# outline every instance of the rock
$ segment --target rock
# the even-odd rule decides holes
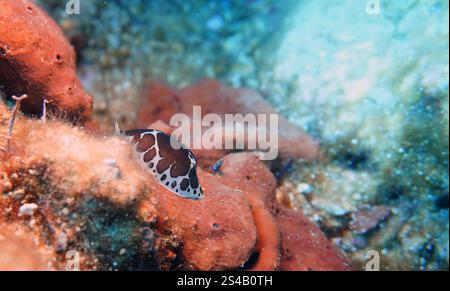
[[[281,240],[279,227],[276,222],[270,207],[270,205],[275,198],[276,180],[268,168],[253,154],[242,153],[240,154],[231,154],[225,157],[221,169],[221,174],[220,178],[225,184],[234,189],[243,193],[250,204],[257,231],[258,239],[258,243],[255,250],[258,255],[258,259],[255,265],[251,266],[251,270],[258,271],[264,271],[277,270],[279,265]]]
[[[305,1],[292,10],[293,22],[284,32],[275,56],[267,68],[274,80],[264,91],[276,91],[280,97],[276,102],[289,105],[285,109],[293,116],[299,116],[297,124],[306,125],[320,136],[323,150],[331,154],[331,162],[327,163],[325,172],[332,172],[333,187],[314,187],[321,190],[314,193],[341,208],[318,206],[333,215],[345,212],[350,214],[364,205],[383,204],[395,207],[396,212],[387,223],[370,233],[371,238],[376,236],[380,239],[370,239],[368,250],[383,250],[382,268],[392,270],[420,270],[423,266],[419,259],[420,247],[415,247],[413,241],[420,241],[426,245],[431,238],[436,246],[432,256],[425,255],[426,268],[432,270],[448,270],[449,246],[448,232],[449,222],[444,195],[442,204],[435,199],[448,193],[449,183],[448,151],[449,145],[449,71],[448,42],[449,28],[440,20],[449,18],[449,2],[440,0],[420,1],[369,1],[383,3],[380,15],[372,15],[376,21],[368,21],[364,9],[351,0],[335,2]],[[405,240],[399,239],[397,226],[390,226],[394,218],[401,220],[412,220],[411,227],[415,228]],[[341,172],[353,171],[362,183],[350,181],[346,176],[341,184],[333,171],[337,161],[342,167]],[[356,202],[348,193],[348,186],[356,185],[354,192],[363,198]],[[333,196],[347,196],[345,204],[329,200]],[[354,253],[348,252],[349,257],[364,258],[366,250]],[[278,91],[275,85],[290,83],[291,87]],[[379,53],[380,44],[384,44],[383,55]],[[443,46],[432,45],[445,39]],[[329,38],[321,38],[325,30]],[[411,58],[407,50],[415,54]],[[374,103],[380,109],[374,111]],[[304,25],[313,21],[314,25]]]
[[[161,121],[168,125],[171,118],[174,114],[183,110],[181,102],[179,99],[179,91],[173,88],[161,81],[149,81],[146,85],[143,102],[138,115],[137,127],[145,127],[157,121]]]
[[[263,270],[268,270],[270,265],[267,259],[274,256],[280,262],[271,260],[278,270],[351,270],[352,268],[348,261],[331,243],[320,230],[320,229],[307,219],[301,212],[289,210],[282,207],[276,202],[275,196],[276,182],[269,169],[254,156],[250,154],[232,154],[225,157],[222,169],[223,175],[221,179],[225,180],[231,185],[247,194],[251,207],[262,213],[254,213],[255,220],[258,231],[258,238],[265,238],[264,245],[260,245],[258,249],[263,250],[260,254],[264,254],[256,266],[264,266]],[[270,217],[265,216],[265,211],[271,213]],[[279,250],[281,245],[281,253]]]
[[[360,208],[355,212],[351,214],[352,220],[350,224],[350,229],[354,231],[359,234],[364,234],[378,226],[382,222],[388,218],[391,214],[391,210],[385,206],[365,206]]]
[[[351,266],[345,258],[331,244],[321,231],[299,212],[290,212],[279,205],[275,202],[275,196],[277,183],[272,173],[255,155],[246,153],[227,155],[223,160],[220,175],[209,175],[208,181],[217,180],[236,192],[244,194],[251,208],[258,238],[258,243],[255,251],[258,252],[259,258],[255,265],[251,266],[251,270],[275,270],[279,269],[293,270],[306,269],[302,263],[306,261],[311,269],[324,270],[350,270]],[[284,251],[298,253],[297,247],[300,243],[307,251],[303,255],[293,260],[279,251],[282,246],[286,246]],[[170,128],[160,122],[151,127],[170,133]],[[303,242],[302,237],[309,237]]]
[[[185,268],[192,270],[229,270],[236,269],[247,261],[253,251],[256,241],[256,231],[254,219],[250,206],[247,201],[245,191],[236,191],[233,185],[229,185],[222,179],[198,169],[199,180],[205,193],[205,198],[199,201],[194,201],[187,199],[181,199],[166,191],[159,191],[163,188],[159,186],[155,187],[158,191],[153,191],[152,199],[142,202],[139,212],[144,217],[152,217],[158,221],[157,226],[172,229],[174,235],[180,239],[183,243],[182,255],[186,261]],[[151,127],[170,134],[171,128],[161,122],[157,122]]]
[[[55,251],[59,253],[63,252],[67,250],[68,242],[68,238],[65,232],[62,232],[58,235],[55,248]]]
[[[185,268],[192,270],[234,270],[247,261],[251,254],[256,242],[256,231],[251,211],[243,193],[237,192],[223,184],[216,178],[209,174],[199,171],[199,179],[205,193],[205,198],[199,201],[181,199],[157,185],[153,186],[154,190],[151,199],[141,204],[141,215],[156,217],[157,225],[161,232],[171,230],[172,235],[178,238],[182,243],[181,253],[185,263]]]
[[[15,225],[6,225],[2,224],[0,228],[0,271],[48,271],[55,270],[53,259],[54,259],[54,253],[44,245],[36,241],[36,236],[28,231],[26,231]]]
[[[30,217],[34,215],[35,211],[38,209],[38,205],[37,205],[34,203],[26,203],[28,204],[23,204],[19,209],[19,216],[26,216]]]
[[[225,114],[277,114],[267,101],[265,101],[261,94],[253,90],[242,88],[233,88],[223,85],[217,81],[208,79],[204,79],[195,84],[180,90],[173,89],[164,83],[154,81],[148,82],[145,93],[145,98],[141,107],[138,119],[138,127],[146,127],[159,119],[165,123],[169,124],[172,116],[177,113],[183,113],[192,118],[194,106],[201,106],[202,113],[202,117],[210,113],[214,113],[224,118]],[[279,117],[279,157],[285,159],[289,158],[302,159],[309,161],[316,160],[319,156],[319,144],[306,134],[282,117]],[[199,158],[201,164],[207,167],[209,167],[226,154],[232,152],[231,150],[210,150],[198,149],[193,151]],[[226,137],[234,140],[235,137]]]
[[[72,246],[85,253],[85,269],[116,270],[132,270],[138,268],[152,269],[225,270],[237,269],[248,260],[256,244],[256,229],[251,210],[243,193],[235,191],[210,174],[200,171],[199,178],[205,190],[206,198],[200,201],[179,198],[161,187],[132,157],[131,147],[117,138],[92,137],[85,132],[60,123],[48,122],[44,126],[41,122],[19,120],[16,125],[14,136],[23,142],[15,144],[18,153],[22,152],[28,158],[18,159],[9,157],[5,160],[9,173],[20,173],[20,179],[15,180],[15,187],[19,189],[26,186],[29,192],[29,199],[40,201],[39,214],[33,228],[39,230],[42,237],[49,237],[55,252],[60,252],[69,240]],[[27,204],[17,206],[18,201],[3,195],[0,199],[0,220],[7,215],[6,209],[25,215],[32,215],[38,205]],[[121,168],[121,179],[105,179],[111,172],[111,165]],[[153,233],[150,243],[147,233],[149,228]],[[52,145],[52,151],[41,150]],[[121,254],[120,250],[125,248],[128,252]],[[36,170],[32,176],[28,169]],[[156,264],[157,252],[160,259]],[[46,184],[40,183],[45,178]]]
[[[314,192],[314,190],[312,186],[306,183],[299,183],[297,186],[297,191],[302,194],[305,195],[310,194]]]
[[[260,254],[256,264],[247,267],[252,270],[269,270],[301,268],[301,262],[308,262],[308,267],[327,270],[348,268],[348,264],[330,244],[319,229],[303,221],[302,213],[294,213],[299,217],[288,224],[285,219],[288,215],[275,200],[277,183],[269,168],[254,155],[247,153],[234,154],[226,156],[221,169],[223,175],[212,175],[199,169],[198,176],[206,197],[199,201],[180,198],[166,190],[151,177],[132,156],[131,146],[114,136],[110,138],[91,136],[86,132],[58,122],[49,121],[45,125],[36,120],[18,120],[13,136],[23,142],[15,144],[16,156],[5,158],[6,173],[21,173],[13,181],[16,189],[26,187],[29,201],[39,201],[39,215],[35,217],[32,228],[54,253],[61,253],[68,243],[79,252],[82,270],[158,270],[184,269],[189,270],[236,270],[247,264],[254,253]],[[7,217],[21,221],[14,213],[32,214],[38,206],[30,204],[20,206],[17,201],[3,194],[0,198],[0,222]],[[113,164],[121,169],[122,179],[104,179],[111,171],[109,166],[100,167],[112,156],[115,160],[105,164]],[[281,251],[301,243],[307,251],[298,255],[293,261]],[[29,169],[35,170],[31,176]]]
[[[25,113],[41,116],[43,98],[52,102],[48,105],[48,109],[61,117],[74,121],[83,122],[88,121],[91,117],[92,98],[84,90],[76,75],[75,60],[75,54],[73,48],[65,38],[62,32],[55,22],[40,8],[33,1],[23,0],[15,1],[1,1],[0,20],[0,84],[4,86],[6,96],[26,94],[30,97],[23,102],[22,108]]]
[[[0,196],[3,192],[4,193],[11,191],[12,187],[13,187],[12,184],[8,178],[6,173],[1,172],[1,167],[0,169]]]
[[[277,222],[280,226],[283,244],[282,245],[282,257],[280,265],[280,270],[293,271],[349,271],[353,269],[352,266],[344,256],[324,235],[317,226],[316,226],[301,213],[290,210],[281,209],[277,216]]]
[[[25,190],[21,188],[22,189],[18,189],[12,192],[11,195],[15,200],[19,201],[24,198],[26,194]]]
[[[357,210],[359,205],[363,203],[369,204],[377,192],[377,185],[370,174],[362,171],[358,172],[350,170],[331,164],[322,163],[318,163],[309,167],[300,167],[292,174],[297,181],[303,181],[296,187],[294,198],[295,204],[301,205],[302,201],[298,198],[303,195],[309,200],[311,205],[316,209],[324,212],[321,216],[325,218],[324,214],[334,218],[345,216]]]

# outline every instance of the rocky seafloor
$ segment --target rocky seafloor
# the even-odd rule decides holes
[[[280,130],[288,134],[280,141],[283,164],[292,160],[294,164],[281,174],[271,164],[274,175],[248,155],[201,151],[197,153],[207,173],[212,162],[227,155],[222,178],[203,173],[199,179],[209,180],[210,198],[198,205],[177,200],[144,179],[127,158],[126,150],[112,138],[103,139],[53,120],[47,126],[24,117],[18,121],[13,156],[1,156],[0,172],[2,199],[0,249],[9,251],[11,258],[3,257],[3,266],[14,265],[34,269],[63,269],[65,250],[79,249],[84,269],[248,269],[313,270],[364,269],[368,250],[380,252],[382,270],[449,270],[449,202],[448,149],[449,111],[448,0],[380,1],[380,13],[368,13],[365,1],[282,1],[260,0],[236,1],[145,1],[141,0],[81,1],[80,15],[68,15],[65,10],[66,1],[50,0],[37,1],[56,21],[75,50],[73,57],[59,32],[45,30],[38,21],[32,25],[19,25],[35,17],[36,9],[25,1],[8,16],[3,8],[17,1],[1,0],[0,24],[12,17],[16,35],[0,26],[0,88],[7,106],[12,107],[10,93],[30,95],[23,107],[27,116],[39,114],[44,95],[55,101],[49,107],[57,116],[76,124],[85,124],[89,130],[111,132],[113,122],[118,121],[125,127],[146,127],[159,120],[166,123],[173,113],[190,111],[189,104],[196,102],[221,115],[228,111],[240,113],[274,110],[285,116]],[[28,37],[34,29],[42,29],[46,43],[19,36],[22,28]],[[17,245],[29,246],[37,243],[40,247],[35,251],[17,256]],[[241,108],[239,101],[249,95],[260,105]],[[10,108],[1,107],[2,134],[6,127]],[[47,152],[40,150],[53,144],[65,144]],[[255,265],[247,266],[256,252],[259,257]],[[75,61],[80,82],[75,77]],[[260,253],[262,243],[268,251]],[[82,152],[82,158],[72,158]]]

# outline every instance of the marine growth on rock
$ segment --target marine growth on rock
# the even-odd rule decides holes
[[[55,0],[0,0],[0,270],[293,271],[408,270],[449,270],[449,180],[448,176],[449,116],[449,47],[448,34],[449,3],[445,0],[382,1],[306,1],[284,0],[228,1],[142,0],[76,1]],[[275,158],[263,160],[264,147],[249,140],[276,139]],[[251,122],[253,116],[277,116],[276,126]],[[208,122],[211,118],[222,121],[229,116],[242,117],[232,124]],[[185,128],[171,121],[180,114],[190,121]],[[114,122],[132,130],[111,132],[110,125]],[[185,129],[192,145],[176,135]],[[219,133],[219,139],[203,133]]]

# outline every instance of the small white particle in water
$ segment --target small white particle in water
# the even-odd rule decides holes
[[[68,208],[63,208],[61,212],[63,216],[65,216],[69,215],[70,212]]]
[[[300,183],[297,187],[297,191],[302,194],[309,194],[313,192],[313,187],[308,184],[304,183]]]
[[[214,16],[207,21],[206,26],[209,30],[211,30],[215,31],[220,30],[223,26],[224,22],[222,18],[219,16]]]
[[[359,142],[359,140],[357,139],[352,139],[351,141],[352,145],[357,145]]]
[[[33,216],[35,211],[38,209],[38,205],[37,205],[33,203],[28,203],[30,204],[23,204],[19,209],[19,216]]]

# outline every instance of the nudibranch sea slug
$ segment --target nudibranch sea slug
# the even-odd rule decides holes
[[[131,144],[137,159],[142,166],[153,175],[154,178],[164,187],[176,195],[185,198],[197,200],[204,198],[203,192],[200,186],[197,174],[197,162],[193,154],[187,147],[163,132],[157,130],[147,129],[137,129],[125,131],[121,131],[116,124],[116,132],[125,137]]]

